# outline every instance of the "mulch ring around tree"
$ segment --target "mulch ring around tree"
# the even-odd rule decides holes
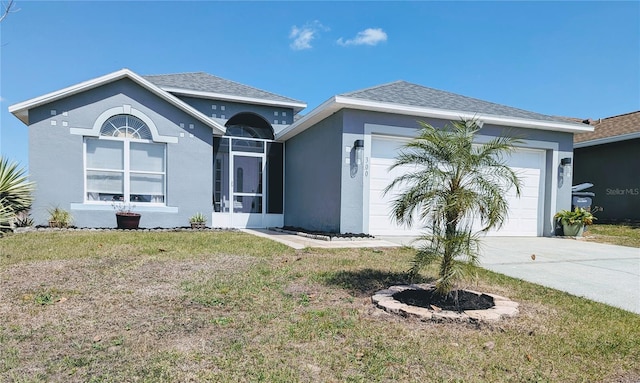
[[[408,317],[414,317],[424,321],[447,321],[470,322],[484,321],[491,322],[518,315],[518,304],[505,297],[493,294],[483,293],[467,290],[457,290],[444,297],[435,293],[435,286],[431,284],[416,284],[414,285],[400,285],[376,292],[372,297],[372,302],[378,307],[388,312]]]
[[[435,290],[431,289],[427,290],[419,289],[407,289],[394,294],[394,299],[406,304],[436,310],[440,309],[445,310],[461,312],[465,310],[485,310],[494,306],[493,298],[485,294],[477,294],[463,290],[457,290],[445,295],[437,294]]]

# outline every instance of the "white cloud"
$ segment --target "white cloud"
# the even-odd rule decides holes
[[[312,48],[311,42],[316,39],[321,31],[326,31],[329,29],[322,25],[319,21],[315,20],[315,21],[306,24],[302,27],[292,26],[291,31],[289,37],[292,41],[290,45],[291,49],[296,50],[303,50]]]
[[[368,45],[373,46],[383,42],[387,41],[387,34],[380,28],[368,28],[358,33],[354,38],[345,40],[343,38],[339,38],[337,41],[338,44],[343,46],[360,45]]]

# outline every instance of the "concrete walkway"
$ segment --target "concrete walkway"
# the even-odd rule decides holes
[[[364,248],[387,247],[398,247],[403,245],[396,242],[376,238],[368,239],[342,240],[336,240],[328,241],[308,238],[292,234],[265,229],[242,229],[243,232],[270,239],[286,245],[295,249],[303,249],[307,247],[318,248]]]
[[[482,240],[480,263],[482,267],[509,276],[556,289],[640,314],[640,249],[561,238],[525,237],[487,237]],[[407,245],[416,245],[413,237],[379,237],[368,240],[340,241],[327,241],[311,239],[295,235],[260,229],[245,230],[245,232],[274,240],[297,249],[308,247],[331,248],[388,247]]]

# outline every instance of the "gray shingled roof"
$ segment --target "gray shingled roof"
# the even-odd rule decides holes
[[[245,97],[287,103],[293,103],[304,104],[304,102],[275,94],[232,81],[228,80],[202,72],[192,72],[188,73],[169,74],[159,75],[147,75],[142,77],[154,84],[160,87],[168,87],[189,90],[223,94],[233,96]]]
[[[468,112],[473,113],[537,120],[561,122],[568,122],[558,117],[545,115],[507,106],[472,98],[403,81],[394,82],[356,91],[341,94],[340,96],[359,99],[382,102],[447,110]]]

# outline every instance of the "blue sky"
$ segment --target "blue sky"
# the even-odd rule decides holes
[[[17,12],[10,14],[0,26],[0,153],[27,165],[28,129],[6,109],[10,105],[126,67],[142,75],[202,71],[307,102],[309,111],[333,95],[401,79],[439,89],[546,114],[598,118],[640,110],[640,2],[247,2],[91,1],[16,1]]]

